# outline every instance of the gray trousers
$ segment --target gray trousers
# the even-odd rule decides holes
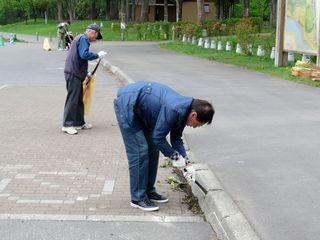
[[[66,73],[65,74],[66,88],[68,93],[66,98],[64,110],[63,125],[65,127],[77,126],[81,126],[85,124],[84,115],[83,92],[83,88],[82,83],[83,81],[73,75]]]

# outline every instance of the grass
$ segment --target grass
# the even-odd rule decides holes
[[[179,41],[174,41],[176,42],[161,43],[160,47],[168,50],[185,54],[198,57],[234,65],[252,70],[258,72],[264,73],[272,76],[304,84],[315,87],[320,87],[320,82],[315,82],[308,78],[304,78],[296,77],[291,76],[291,67],[293,66],[292,62],[288,67],[274,67],[274,61],[268,57],[249,56],[242,54],[238,54],[233,51],[228,52],[226,51],[219,51],[215,49],[209,49],[199,48],[198,46],[184,43]]]
[[[38,19],[37,22],[30,20],[26,23],[27,22],[20,22],[12,24],[4,25],[0,26],[0,32],[6,32],[20,34],[27,34],[36,35],[37,32],[41,36],[49,36],[49,33],[51,33],[53,37],[56,37],[57,29],[58,22],[50,19],[46,25],[43,19]],[[118,30],[113,30],[111,27],[112,22],[103,20],[83,20],[79,21],[75,21],[70,25],[69,30],[75,35],[79,34],[84,32],[87,26],[95,22],[99,25],[102,23],[103,25],[101,31],[105,41],[116,41],[121,40],[120,31]],[[126,40],[135,40],[136,36],[131,30],[126,36]]]

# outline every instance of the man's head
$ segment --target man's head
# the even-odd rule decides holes
[[[96,24],[90,24],[87,28],[85,33],[88,37],[90,42],[97,40],[103,39],[102,38],[102,36],[100,31],[101,31],[99,26]]]
[[[205,124],[211,124],[213,116],[215,112],[213,107],[212,104],[204,100],[197,99],[193,99],[188,116],[187,115],[186,125],[195,128],[199,127]]]

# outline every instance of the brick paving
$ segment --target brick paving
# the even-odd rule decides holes
[[[39,214],[97,216],[124,216],[128,217],[133,216],[176,217],[190,217],[194,216],[182,202],[185,193],[172,190],[165,180],[167,176],[173,175],[170,168],[159,168],[157,183],[157,190],[170,198],[169,204],[160,205],[160,211],[149,213],[130,207],[129,188],[127,162],[123,144],[113,111],[112,100],[119,85],[116,83],[108,85],[98,86],[95,92],[91,115],[86,120],[94,125],[93,130],[83,130],[77,135],[71,136],[61,132],[61,127],[63,108],[66,91],[62,86],[11,86],[3,87],[0,91],[0,135],[0,215],[7,216],[14,214]],[[160,165],[164,163],[162,158]]]

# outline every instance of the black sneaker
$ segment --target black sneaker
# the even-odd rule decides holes
[[[167,203],[169,199],[155,192],[151,192],[153,193],[149,193],[148,196],[150,200],[151,201],[157,203]]]
[[[132,207],[141,209],[145,211],[155,211],[159,210],[159,207],[157,206],[152,202],[148,199],[140,201],[131,201],[131,203],[130,203]]]

